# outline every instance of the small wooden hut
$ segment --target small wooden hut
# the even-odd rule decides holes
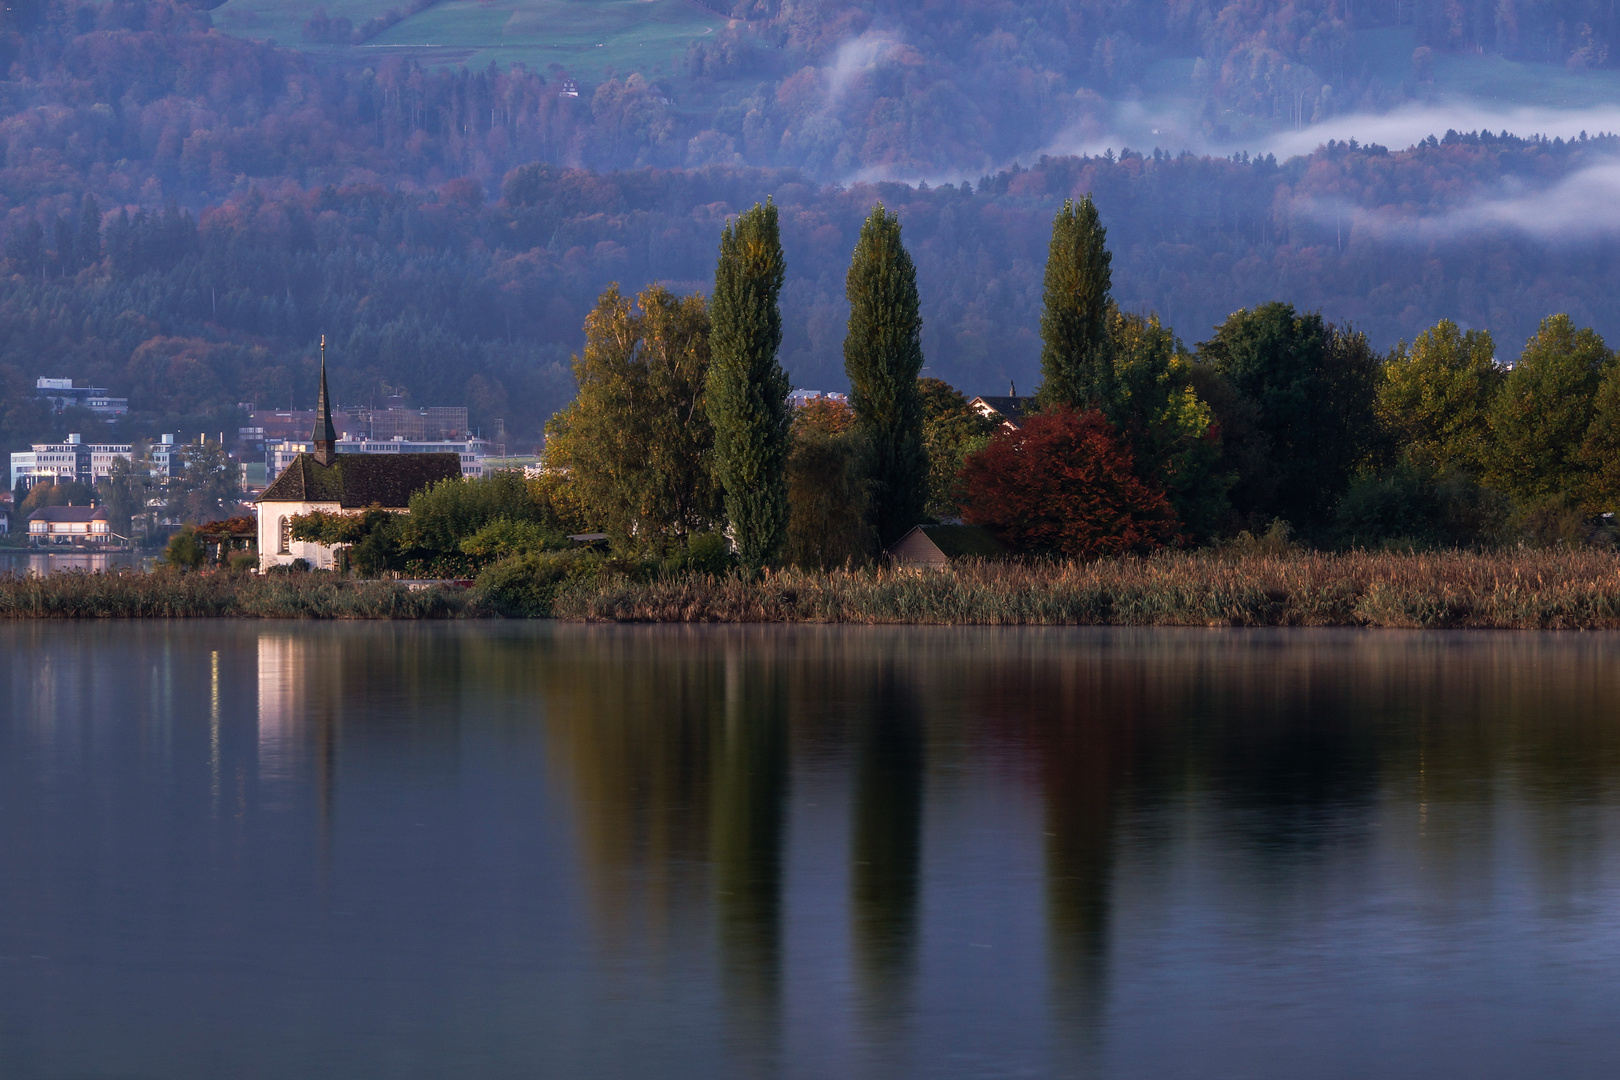
[[[960,524],[917,525],[892,545],[886,553],[891,565],[898,567],[926,567],[943,568],[959,558],[998,558],[1008,554],[1008,548],[987,531],[980,527]]]

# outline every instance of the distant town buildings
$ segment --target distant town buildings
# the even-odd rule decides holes
[[[50,402],[55,412],[60,413],[69,408],[82,408],[99,415],[116,416],[128,414],[128,399],[123,397],[112,397],[106,388],[92,387],[75,387],[72,379],[40,377],[36,382],[36,396]]]
[[[843,393],[814,390],[798,389],[789,394],[788,399],[789,405],[796,408],[804,406],[814,401],[823,400],[847,405],[848,395]]]
[[[458,455],[462,477],[469,479],[483,477],[487,458],[501,456],[501,446],[480,439],[412,441],[397,437],[389,440],[345,438],[336,441],[336,452],[344,454],[397,454],[452,453]],[[314,442],[307,437],[299,440],[288,440],[267,444],[265,455],[265,473],[272,480],[277,477],[302,454],[314,452]]]
[[[62,443],[33,444],[31,451],[11,453],[11,485],[14,490],[21,484],[25,489],[42,479],[53,483],[75,481],[89,485],[108,475],[114,461],[120,459],[131,460],[133,444],[95,444],[83,442],[81,434],[73,433]]]
[[[381,407],[355,406],[330,410],[339,453],[456,453],[461,458],[464,477],[482,477],[485,458],[503,455],[504,446],[470,436],[466,407],[410,407],[403,398],[389,397]],[[251,459],[261,454],[264,465],[261,485],[274,481],[299,454],[314,451],[310,435],[320,414],[315,410],[259,410],[253,402],[238,405],[249,415],[248,423],[239,428],[241,455],[246,468],[258,464]]]

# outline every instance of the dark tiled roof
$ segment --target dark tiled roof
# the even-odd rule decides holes
[[[918,526],[921,530],[947,558],[992,558],[1007,554],[1008,548],[986,530],[976,526],[957,524],[937,524]]]
[[[108,520],[107,513],[103,508],[86,506],[52,506],[41,508],[31,513],[28,520],[61,523],[86,523],[96,520]]]
[[[981,396],[975,399],[975,403],[981,403],[1016,426],[1021,426],[1026,414],[1034,406],[1034,398],[1029,396]]]
[[[337,502],[343,508],[362,508],[375,505],[395,509],[407,507],[411,495],[439,481],[461,478],[460,456],[454,453],[338,454],[330,466],[320,464],[311,453],[301,453],[259,497],[258,501]]]

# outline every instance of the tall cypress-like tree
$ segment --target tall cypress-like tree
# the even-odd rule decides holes
[[[1043,406],[1066,405],[1081,409],[1110,400],[1113,389],[1109,331],[1111,256],[1105,245],[1106,234],[1089,195],[1077,202],[1068,199],[1054,220],[1044,283],[1044,305],[1041,320],[1043,382],[1038,395]]]
[[[844,346],[845,368],[852,387],[851,400],[865,445],[866,474],[871,486],[872,521],[880,544],[892,543],[922,516],[927,486],[928,465],[922,435],[922,403],[917,382],[923,361],[920,339],[921,322],[914,264],[902,243],[899,220],[878,203],[862,227],[845,283],[851,311]]]
[[[785,266],[780,244],[777,210],[769,200],[743,214],[723,231],[711,309],[710,364],[708,375],[708,411],[714,430],[714,473],[723,490],[725,506],[740,557],[745,565],[755,569],[774,561],[785,538],[788,515],[785,472],[789,441],[789,380],[776,359],[783,331],[777,299],[784,280]]]

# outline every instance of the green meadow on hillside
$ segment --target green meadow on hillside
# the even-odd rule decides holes
[[[302,28],[313,10],[307,2],[292,3],[287,0],[231,0],[214,12],[216,24],[230,33],[256,38],[272,38],[285,45],[356,56],[406,54],[427,63],[482,67],[493,61],[504,67],[517,62],[541,70],[555,62],[571,73],[589,79],[641,71],[652,77],[675,75],[691,42],[725,27],[727,19],[692,0],[446,0],[406,18],[357,46],[305,42]],[[404,0],[333,0],[323,5],[330,18],[347,18],[356,28],[391,9],[404,9]]]
[[[1564,64],[1512,60],[1495,53],[1451,52],[1433,52],[1433,82],[1420,87],[1421,96],[1461,96],[1493,104],[1531,107],[1578,108],[1612,104],[1620,99],[1620,71],[1609,69],[1569,70]],[[1414,82],[1413,56],[1418,38],[1410,27],[1361,30],[1355,33],[1355,67],[1391,86]]]

